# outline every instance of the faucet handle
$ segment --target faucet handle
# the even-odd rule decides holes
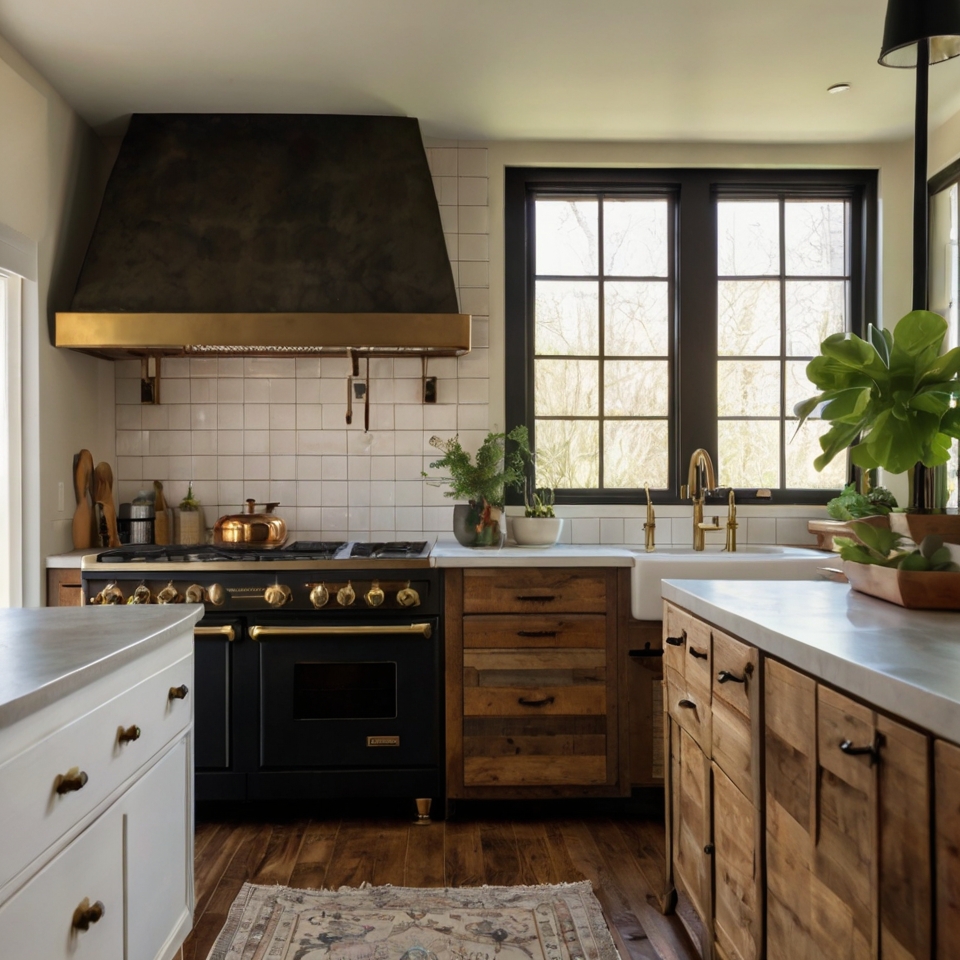
[[[689,499],[689,487],[686,483],[680,486],[680,499]]]

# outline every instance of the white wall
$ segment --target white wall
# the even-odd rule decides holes
[[[52,313],[68,306],[98,205],[106,168],[106,154],[97,138],[51,86],[0,36],[0,226],[23,237],[36,250],[36,280],[25,285],[23,308],[24,371],[24,601],[31,606],[42,602],[44,556],[71,548],[70,523],[73,511],[72,457],[80,448],[89,448],[96,459],[114,460],[113,364],[52,347]],[[64,510],[59,509],[58,484],[64,483]]]

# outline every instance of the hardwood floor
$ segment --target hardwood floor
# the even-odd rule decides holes
[[[227,916],[228,909],[244,881],[311,888],[357,886],[364,882],[410,886],[461,886],[554,883],[591,879],[623,960],[693,960],[697,955],[678,916],[663,916],[656,905],[664,870],[664,827],[661,819],[599,813],[592,807],[533,805],[460,805],[455,819],[420,826],[395,809],[315,809],[291,812],[220,808],[198,810],[196,826],[196,926],[182,948],[181,960],[205,960]]]

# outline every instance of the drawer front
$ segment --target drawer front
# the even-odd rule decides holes
[[[670,668],[664,670],[664,680],[667,712],[676,722],[697,744],[700,749],[709,757],[711,748],[711,713],[709,701],[705,703],[703,699],[689,689],[683,678]]]
[[[685,732],[674,728],[674,733],[671,737],[671,776],[673,788],[673,869],[675,878],[690,899],[695,910],[706,928],[711,930],[712,884],[712,858],[708,851],[712,842],[711,825],[711,773],[709,760]]]
[[[711,725],[712,760],[723,770],[736,786],[751,802],[759,803],[759,790],[758,751],[749,721],[741,714],[724,701],[714,699],[712,706]]]
[[[603,715],[606,711],[606,688],[604,683],[592,686],[547,686],[473,687],[464,689],[464,717],[494,716],[499,717],[514,717],[544,715],[559,716]]]
[[[604,649],[606,644],[606,617],[587,615],[552,616],[528,615],[523,617],[494,615],[478,615],[463,619],[463,640],[465,648],[548,648],[567,647]]]
[[[510,568],[490,569],[464,570],[464,613],[527,613],[531,614],[574,613],[605,613],[607,606],[606,574],[598,571],[564,568]]]
[[[78,837],[0,909],[0,940],[3,956],[12,960],[69,960],[120,960],[123,956],[123,876],[122,817],[114,806]],[[75,913],[86,898],[90,904],[103,903],[103,915],[84,930],[73,929]]]
[[[0,782],[17,783],[17,789],[0,792],[0,843],[5,854],[0,860],[0,887],[101,803],[169,741],[188,726],[192,717],[193,658],[191,654],[91,711],[0,767]],[[64,776],[75,767],[87,777],[80,789],[57,793]],[[120,732],[139,727],[139,738],[121,743]],[[170,699],[170,689],[186,685],[188,695],[183,699]]]
[[[664,605],[663,634],[664,644],[664,664],[682,677],[686,676],[689,668],[693,676],[705,675],[709,691],[709,654],[711,646],[711,630],[706,623],[666,601]],[[708,655],[706,661],[701,657],[704,652]],[[693,667],[702,667],[702,670],[694,670]],[[694,650],[694,655],[690,654],[690,649]]]
[[[759,654],[757,649],[717,630],[712,630],[712,637],[712,693],[713,701],[722,700],[749,721],[757,716],[759,701]]]

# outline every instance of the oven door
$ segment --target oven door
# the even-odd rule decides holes
[[[439,639],[437,618],[425,618],[416,622],[350,623],[250,623],[249,636],[259,644],[261,703],[261,766],[267,768],[325,767],[330,768],[386,768],[435,766],[439,761]]]

